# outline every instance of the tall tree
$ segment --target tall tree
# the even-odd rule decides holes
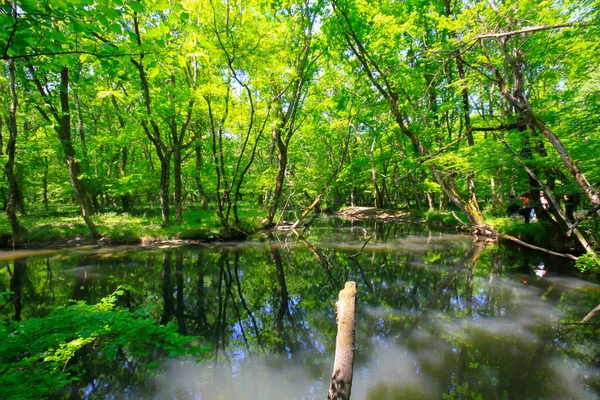
[[[9,194],[6,209],[7,214],[12,230],[12,241],[13,247],[19,246],[21,240],[20,233],[20,225],[16,213],[16,205],[19,191],[17,182],[14,171],[17,134],[18,134],[17,119],[18,97],[16,90],[15,65],[15,60],[11,59],[7,61],[8,66],[9,84],[10,99],[9,112],[9,131],[10,133],[6,151],[8,159],[4,167],[4,170],[8,183]],[[13,3],[13,13],[16,14],[16,8]]]
[[[182,222],[181,176],[182,154],[185,147],[185,142],[194,107],[195,98],[188,93],[181,97],[180,88],[177,83],[180,70],[177,60],[185,67],[186,59],[173,53],[168,53],[168,57],[159,56],[160,47],[176,50],[178,40],[183,36],[178,27],[178,17],[182,11],[180,6],[166,12],[169,6],[159,2],[155,4],[151,3],[145,9],[142,4],[130,3],[135,44],[133,51],[138,51],[139,55],[130,59],[137,71],[139,78],[143,111],[140,115],[141,125],[147,137],[153,145],[159,160],[161,169],[160,182],[160,198],[162,218],[163,223],[169,223],[170,213],[169,188],[171,179],[171,160],[173,156],[175,189],[175,201],[176,221]],[[167,103],[157,103],[158,99],[152,99],[155,91],[166,97]],[[152,81],[158,90],[151,90]],[[151,29],[141,29],[147,26]]]
[[[278,170],[267,216],[266,225],[271,225],[280,206],[280,202],[287,171],[289,146],[292,138],[298,129],[302,122],[300,113],[307,95],[309,83],[316,69],[315,63],[319,55],[315,49],[315,29],[316,20],[319,15],[321,4],[308,0],[290,4],[284,9],[273,14],[286,16],[278,35],[283,39],[279,49],[273,49],[280,61],[284,61],[282,68],[275,70],[280,73],[272,78],[273,104],[275,120],[272,129],[273,148],[277,148],[278,156]]]
[[[422,94],[414,91],[420,86],[427,90],[422,76],[415,75],[410,67],[420,56],[416,51],[417,47],[427,47],[428,43],[421,43],[419,38],[411,42],[412,35],[409,29],[394,35],[399,43],[399,47],[390,48],[389,36],[393,26],[404,23],[410,27],[416,23],[411,7],[419,7],[403,3],[395,5],[388,4],[380,9],[361,7],[350,1],[334,1],[334,6],[336,29],[345,48],[351,53],[373,87],[388,105],[400,132],[409,139],[415,156],[428,161],[431,173],[448,198],[466,215],[472,225],[481,231],[490,231],[481,214],[480,210],[468,201],[458,190],[452,174],[448,174],[444,178],[444,173],[432,159],[433,155],[423,143],[415,129],[421,129],[418,124],[423,116],[417,113],[422,109],[415,99]],[[415,27],[417,31],[430,21],[425,15],[422,21],[418,21],[423,25]],[[415,86],[412,93],[408,90],[406,81]],[[371,21],[365,24],[364,20]]]

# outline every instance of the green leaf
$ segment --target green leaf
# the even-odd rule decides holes
[[[110,27],[111,32],[112,32],[116,34],[121,34],[122,32],[121,25],[118,23],[113,23]]]
[[[108,361],[115,359],[116,357],[118,346],[115,344],[113,344],[105,348],[104,353]]]
[[[163,11],[171,9],[171,6],[167,0],[161,0],[156,3],[153,8],[154,10]]]
[[[144,11],[144,7],[140,2],[134,1],[130,1],[128,4],[131,9],[135,12],[139,13],[143,13]]]

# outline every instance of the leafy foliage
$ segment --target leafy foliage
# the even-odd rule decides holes
[[[57,206],[89,203],[98,211],[122,211],[131,214],[161,205],[160,223],[154,220],[144,226],[167,228],[157,237],[177,237],[170,225],[172,208],[183,237],[201,237],[239,230],[245,223],[238,214],[243,206],[268,209],[267,219],[278,219],[284,209],[303,209],[318,198],[327,210],[349,205],[407,208],[422,213],[457,208],[472,225],[492,225],[504,212],[508,196],[549,190],[558,200],[546,213],[539,213],[552,237],[553,250],[570,251],[568,222],[561,219],[566,194],[580,195],[579,212],[597,206],[600,175],[596,154],[600,151],[598,5],[596,0],[557,2],[420,1],[298,0],[267,2],[262,0],[224,1],[192,0],[171,3],[163,0],[47,2],[22,0],[5,3],[0,10],[0,53],[3,59],[0,97],[4,104],[10,104],[8,61],[15,62],[18,132],[14,169],[23,213],[41,214]],[[183,214],[200,206],[215,213],[201,217],[203,225],[220,225],[195,232]],[[591,247],[598,241],[598,231],[588,216],[577,226]],[[100,233],[116,241],[142,235],[137,228],[122,232],[109,232],[100,225]],[[0,180],[0,201],[8,202],[10,186]],[[2,145],[6,147],[8,124],[1,124]],[[26,231],[46,226],[33,226],[21,215]],[[0,109],[3,121],[8,119],[9,108]],[[545,134],[539,123],[553,133],[555,140]],[[1,152],[3,164],[9,158]]]
[[[89,305],[82,301],[66,306],[51,307],[46,317],[30,318],[22,322],[4,321],[0,327],[0,383],[0,393],[3,398],[22,398],[39,399],[61,390],[69,383],[77,380],[84,367],[76,362],[83,353],[92,354],[96,358],[120,368],[125,368],[132,356],[141,362],[148,374],[160,365],[153,359],[158,354],[164,357],[200,356],[208,350],[204,347],[194,344],[194,338],[177,334],[177,324],[158,325],[153,319],[148,319],[143,310],[133,312],[116,306],[117,297],[123,294],[123,290],[118,290],[95,305]]]

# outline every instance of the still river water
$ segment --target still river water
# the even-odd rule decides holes
[[[338,219],[322,219],[299,233],[277,232],[271,238],[261,234],[242,242],[175,247],[125,247],[34,253],[16,263],[6,255],[0,262],[0,292],[20,282],[21,302],[1,312],[20,313],[21,319],[41,315],[45,305],[58,305],[76,299],[94,303],[121,286],[127,289],[121,304],[132,308],[147,307],[156,321],[175,321],[183,333],[202,336],[213,351],[201,362],[170,359],[156,377],[140,379],[130,365],[115,366],[109,371],[99,371],[90,365],[78,389],[82,398],[217,399],[325,399],[332,370],[336,330],[335,301],[346,280],[356,280],[358,290],[356,350],[352,399],[599,399],[598,372],[591,362],[600,350],[595,327],[574,325],[600,302],[600,286],[573,273],[573,267],[566,259],[544,258],[527,250],[511,249],[476,240],[473,236],[433,231],[421,226],[351,222]],[[19,282],[15,282],[14,269],[19,268]]]

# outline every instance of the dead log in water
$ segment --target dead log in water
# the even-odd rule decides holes
[[[355,281],[345,282],[345,288],[339,292],[339,299],[337,303],[337,320],[338,328],[336,342],[335,358],[332,378],[328,394],[328,399],[344,400],[348,400],[350,397],[353,373],[353,368],[355,337],[355,318],[356,298],[357,294]]]

